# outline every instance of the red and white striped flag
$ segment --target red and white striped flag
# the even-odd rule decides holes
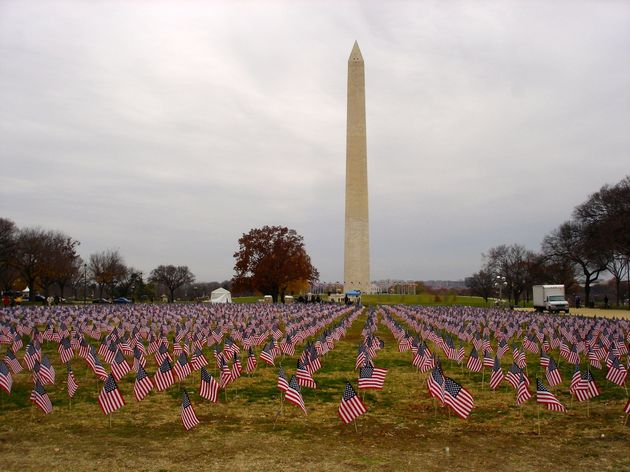
[[[218,399],[218,395],[219,385],[213,377],[208,372],[203,366],[200,371],[201,373],[200,389],[199,393],[202,398],[209,400],[216,403]]]
[[[183,395],[181,415],[182,422],[185,429],[189,430],[199,424],[199,421],[195,413],[191,403],[188,394],[184,389]]]
[[[282,392],[286,392],[289,386],[288,381],[285,374],[284,370],[281,365],[279,368],[277,381],[277,385],[278,389]]]
[[[608,372],[605,378],[610,381],[619,386],[624,386],[627,376],[627,371],[625,367],[620,363],[618,358],[615,356],[613,359]]]
[[[482,368],[482,363],[480,360],[476,349],[473,347],[468,360],[467,363],[467,367],[470,371],[475,372],[480,372]]]
[[[559,401],[542,383],[538,378],[536,379],[537,385],[537,389],[536,393],[537,399],[537,403],[542,404],[549,410],[562,412],[566,411],[565,407]]]
[[[141,401],[154,387],[153,383],[145,370],[142,365],[138,364],[138,368],[135,380],[134,387],[134,395],[137,401]]]
[[[296,373],[297,381],[300,386],[309,388],[316,389],[316,383],[311,374],[301,362],[302,361],[298,360],[297,365]]]
[[[191,367],[188,361],[186,353],[182,351],[179,355],[173,367],[176,373],[179,380],[184,380],[191,372]]]
[[[275,366],[273,353],[266,348],[262,350],[260,355],[261,359],[262,360],[267,364],[271,366]]]
[[[474,400],[471,394],[465,388],[449,377],[444,377],[444,403],[450,407],[457,415],[464,419],[467,418],[474,407]]]
[[[246,372],[249,374],[253,373],[257,365],[257,360],[252,348],[250,346],[247,359]]]
[[[489,385],[492,390],[496,390],[496,389],[503,380],[504,376],[498,356],[495,356],[494,363]]]
[[[0,387],[4,389],[10,396],[11,392],[12,384],[13,382],[12,377],[8,367],[3,361],[0,361]]]
[[[90,353],[85,359],[86,363],[90,366],[95,374],[102,380],[106,380],[108,375],[100,361],[96,353],[96,351],[93,347],[93,349]]]
[[[124,406],[125,402],[112,375],[110,374],[105,382],[100,394],[99,393],[98,402],[104,414],[107,415],[114,411],[115,411]]]
[[[598,396],[600,392],[590,371],[588,370],[582,374],[580,380],[574,390],[574,393],[578,400],[579,401],[583,401]]]
[[[193,352],[190,363],[193,370],[198,370],[202,367],[208,365],[208,361],[203,354],[202,350],[198,346]]]
[[[154,377],[154,383],[158,391],[162,391],[170,387],[174,382],[174,378],[171,365],[168,358],[164,358]]]
[[[36,380],[34,388],[30,396],[30,400],[42,410],[46,414],[51,413],[53,408],[50,400],[43,386],[39,380]]]
[[[545,375],[550,386],[553,387],[560,384],[562,381],[561,377],[560,372],[553,357],[549,357],[547,366],[545,370]]]
[[[17,374],[23,370],[23,368],[19,362],[12,349],[9,347],[3,360],[10,367],[14,374]]]
[[[113,375],[116,381],[118,381],[128,373],[131,369],[131,367],[126,360],[123,355],[121,350],[117,349],[113,362],[111,364],[112,375]]]
[[[528,385],[525,379],[523,372],[521,372],[517,389],[517,395],[516,402],[519,406],[529,399],[532,395],[528,388]]]
[[[358,417],[362,415],[368,410],[357,394],[350,383],[346,381],[346,384],[341,402],[338,409],[338,413],[342,421],[347,424],[353,421]]]
[[[374,366],[367,365],[360,369],[359,375],[358,386],[359,389],[383,389],[385,378],[387,373],[387,369],[372,367]]]
[[[234,353],[233,358],[233,362],[231,370],[231,374],[232,380],[233,381],[237,379],[241,376],[242,370],[242,365],[240,361],[240,359],[237,353]]]
[[[74,356],[74,352],[71,346],[70,339],[67,337],[62,338],[58,348],[58,351],[60,355],[61,363],[65,364],[71,360]]]
[[[288,402],[292,403],[300,408],[306,414],[306,410],[304,402],[301,394],[300,387],[294,374],[290,379],[287,390],[285,392],[285,398]]]
[[[220,378],[220,386],[225,389],[229,383],[233,381],[232,372],[227,364],[224,357],[221,357]]]
[[[68,394],[70,398],[73,398],[75,394],[78,389],[78,385],[72,369],[69,362],[65,365],[67,366],[67,388]]]
[[[440,365],[436,365],[432,370],[430,374],[427,379],[427,386],[431,397],[439,399],[443,404],[444,400],[444,377],[442,373]]]

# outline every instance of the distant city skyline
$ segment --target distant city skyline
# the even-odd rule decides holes
[[[304,237],[305,246],[322,280],[343,280],[346,78],[348,52],[356,39],[366,59],[366,106],[372,279],[461,280],[480,269],[483,252],[500,244],[520,244],[537,251],[544,236],[570,217],[573,208],[606,183],[615,184],[628,173],[630,106],[630,3],[578,1],[426,2],[288,2],[106,2],[5,0],[0,5],[0,215],[23,227],[37,226],[62,231],[80,241],[80,256],[117,248],[128,264],[147,274],[160,264],[187,265],[200,282],[231,279],[240,235],[263,225],[286,225]]]

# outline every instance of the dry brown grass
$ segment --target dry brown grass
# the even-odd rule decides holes
[[[324,359],[322,370],[315,375],[319,389],[303,391],[309,413],[306,417],[296,408],[287,404],[273,427],[279,405],[275,384],[276,370],[260,367],[252,378],[242,378],[228,393],[227,403],[222,395],[219,404],[212,404],[190,394],[202,425],[186,433],[178,419],[181,400],[177,385],[164,393],[153,393],[140,404],[133,399],[131,375],[120,384],[128,405],[114,414],[111,427],[95,402],[97,383],[75,359],[80,395],[69,409],[63,372],[59,368],[57,385],[49,389],[56,410],[48,417],[28,405],[29,378],[21,373],[11,399],[2,391],[4,405],[0,415],[0,471],[51,470],[145,470],[149,471],[220,470],[273,471],[283,469],[315,471],[360,470],[397,470],[442,471],[446,469],[516,471],[545,470],[567,471],[596,470],[630,470],[630,426],[624,426],[622,410],[626,395],[621,388],[599,382],[605,394],[589,404],[589,417],[586,404],[573,403],[563,391],[568,383],[567,373],[563,371],[565,383],[558,395],[568,408],[568,414],[540,411],[540,431],[538,435],[538,411],[533,399],[521,409],[516,407],[512,388],[493,392],[481,387],[481,375],[462,373],[459,367],[444,364],[445,372],[467,387],[474,394],[477,406],[466,422],[449,414],[428,398],[424,381],[410,365],[410,353],[398,353],[392,335],[381,325],[378,333],[387,344],[375,363],[389,369],[385,390],[366,394],[367,413],[354,425],[342,425],[336,414],[346,377],[356,385],[354,359],[365,314],[357,320],[345,339]],[[196,373],[183,383],[189,392],[197,391],[198,379]],[[295,359],[284,361],[292,373]]]
[[[570,308],[570,316],[585,316],[592,317],[594,316],[606,318],[615,318],[630,319],[630,310],[624,309],[613,309],[591,308]],[[533,311],[533,308],[516,308],[516,310],[521,311]]]

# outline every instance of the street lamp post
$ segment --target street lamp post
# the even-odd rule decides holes
[[[84,306],[87,302],[87,263],[84,263]]]

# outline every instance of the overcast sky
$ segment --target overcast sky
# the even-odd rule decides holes
[[[233,276],[233,255],[241,234],[261,225],[286,225],[301,234],[323,281],[343,280],[343,246],[347,61],[354,41],[358,39],[365,61],[372,278],[461,279],[480,269],[481,254],[497,244],[519,243],[537,251],[544,236],[569,217],[573,208],[606,183],[614,183],[630,172],[630,1],[416,1],[255,1],[0,1],[0,215],[22,227],[35,226],[60,230],[81,241],[81,255],[118,248],[128,264],[147,272],[160,264],[188,265],[199,281],[222,280]]]

